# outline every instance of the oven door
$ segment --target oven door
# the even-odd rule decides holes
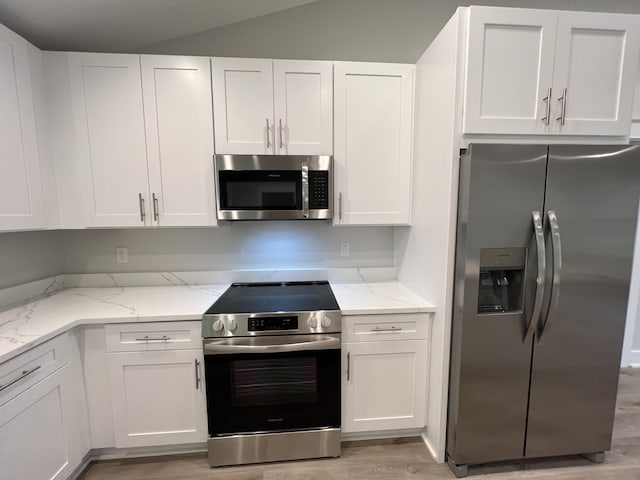
[[[209,435],[214,436],[249,433],[315,429],[340,426],[340,344],[340,334],[330,335],[315,335],[241,337],[204,340]]]

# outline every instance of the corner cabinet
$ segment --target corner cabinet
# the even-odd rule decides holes
[[[347,62],[334,62],[334,103],[335,143],[334,164],[335,204],[334,225],[409,225],[411,216],[411,186],[413,129],[414,65]]]
[[[427,368],[427,334],[428,318],[426,314],[399,314],[395,315],[367,315],[343,317],[343,377],[342,428],[344,433],[373,432],[395,430],[422,429],[425,425]]]
[[[45,227],[45,218],[37,135],[28,47],[26,41],[0,24],[0,105],[2,106],[0,116],[0,230],[20,230],[41,228]]]
[[[303,155],[329,155],[333,153],[332,84],[332,62],[314,61],[276,60],[231,58],[211,58],[216,154],[280,154]]]
[[[215,224],[212,157],[213,151],[211,101],[208,59],[204,58],[72,53],[68,55],[69,73],[79,175],[84,181],[83,197],[86,227],[195,226]]]
[[[640,50],[640,20],[636,15],[518,9],[494,7],[469,7],[468,14],[467,57],[463,129],[463,134],[509,134],[629,136],[634,88]]]
[[[111,386],[116,447],[132,447],[203,443],[207,440],[207,426],[203,358],[201,339],[201,322],[163,322],[163,323],[106,325],[105,330],[107,343],[109,378]]]

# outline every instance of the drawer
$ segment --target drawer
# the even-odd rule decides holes
[[[72,357],[74,337],[68,333],[64,333],[6,362],[0,364],[0,405],[4,404],[47,376],[71,362]]]
[[[343,324],[342,339],[343,343],[352,342],[368,342],[388,340],[417,340],[426,339],[430,320],[432,314],[426,313],[412,313],[410,314],[394,314],[343,316],[342,319]]]
[[[105,326],[106,344],[108,352],[139,351],[197,349],[202,349],[201,326],[201,321],[187,321],[183,322],[165,322],[143,323],[115,324]]]

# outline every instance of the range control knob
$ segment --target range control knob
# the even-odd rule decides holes
[[[228,321],[228,329],[229,331],[234,332],[237,328],[238,325],[236,320],[232,319]]]
[[[317,318],[314,316],[313,316],[308,319],[307,323],[308,327],[313,329],[317,328],[318,324]]]
[[[321,324],[323,328],[327,328],[331,326],[331,319],[327,317],[323,317],[321,321]]]
[[[218,332],[224,329],[224,324],[223,320],[219,319],[217,320],[215,320],[212,325],[213,330]]]

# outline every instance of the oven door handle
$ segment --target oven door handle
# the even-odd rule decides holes
[[[341,340],[339,336],[327,336],[317,340],[303,340],[298,342],[282,343],[273,343],[261,345],[252,338],[251,341],[245,342],[240,341],[236,338],[232,339],[210,340],[204,340],[204,355],[230,354],[245,353],[275,353],[314,350],[340,349],[341,345]]]

